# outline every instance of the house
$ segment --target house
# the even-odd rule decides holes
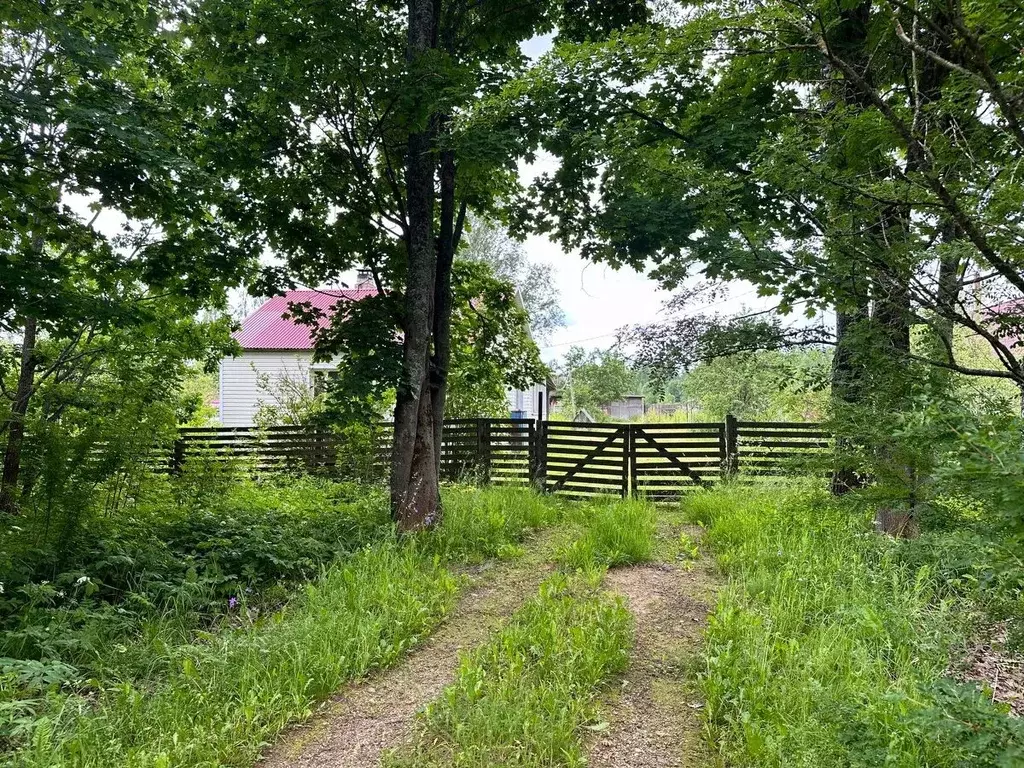
[[[340,300],[357,301],[377,294],[373,282],[361,274],[355,288],[350,290],[297,290],[272,298],[243,320],[241,329],[233,336],[243,349],[241,355],[222,359],[220,367],[219,394],[219,413],[222,426],[251,427],[262,404],[275,405],[275,393],[283,389],[294,390],[299,388],[312,393],[317,371],[329,372],[335,367],[331,362],[312,363],[313,345],[310,327],[284,318],[290,304],[306,302],[323,311],[330,311]],[[538,407],[547,403],[547,383],[539,383],[526,390],[508,390],[509,415],[525,418],[538,418]]]

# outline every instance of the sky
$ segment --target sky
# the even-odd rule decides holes
[[[586,261],[577,253],[567,252],[544,236],[530,236],[524,244],[530,260],[552,264],[555,274],[555,285],[561,296],[561,304],[567,318],[567,325],[553,334],[550,340],[540,342],[542,358],[549,363],[555,362],[574,345],[590,349],[607,347],[614,343],[617,330],[629,325],[650,323],[663,317],[662,306],[671,294],[660,289],[657,282],[629,268],[619,270]],[[723,314],[738,314],[744,311],[763,309],[771,305],[768,300],[757,297],[754,287],[748,283],[738,282],[730,285],[728,295],[706,309]],[[552,156],[539,155],[536,163],[520,166],[520,181],[527,185],[537,175],[554,168],[556,161]],[[537,37],[522,44],[521,50],[535,61],[552,49],[552,34]]]

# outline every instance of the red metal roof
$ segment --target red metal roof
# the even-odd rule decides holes
[[[289,310],[289,305],[295,303],[307,303],[330,314],[333,307],[341,300],[357,301],[377,294],[376,288],[360,288],[351,290],[292,290],[281,296],[273,297],[242,321],[242,328],[234,334],[234,338],[245,350],[313,350],[312,334],[315,328],[283,317]]]

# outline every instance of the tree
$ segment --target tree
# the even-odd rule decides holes
[[[684,23],[639,29],[608,42],[563,47],[527,79],[544,145],[563,160],[557,171],[540,179],[525,202],[523,224],[551,232],[592,259],[641,267],[652,260],[656,277],[673,287],[695,269],[712,278],[747,278],[780,299],[779,310],[837,310],[836,391],[852,398],[863,366],[853,368],[844,339],[890,350],[897,366],[910,359],[974,375],[1021,379],[1021,366],[1011,340],[1020,324],[1020,304],[998,299],[1021,296],[1021,263],[1020,180],[1003,172],[1020,161],[1020,32],[1008,2],[940,0],[911,6],[882,0],[837,5],[809,0],[801,2],[726,3],[691,10]],[[986,339],[1004,365],[998,373],[961,366],[948,342],[953,325]],[[933,328],[937,344],[929,354],[909,351],[909,327],[918,323]],[[509,104],[522,105],[521,84]],[[980,286],[993,300],[975,301]]]
[[[167,33],[181,17],[181,5],[174,2],[156,5],[119,0],[99,4],[80,0],[12,1],[0,9],[0,180],[4,189],[0,209],[0,330],[20,336],[17,375],[12,387],[3,391],[9,404],[0,432],[6,438],[0,507],[14,511],[26,415],[39,385],[89,354],[90,343],[110,329],[148,323],[151,302],[171,294],[177,298],[159,305],[187,318],[207,301],[219,302],[225,285],[237,281],[249,265],[251,252],[217,214],[230,200],[233,191],[217,183],[199,160],[206,139],[188,105],[178,98],[180,40]],[[65,345],[44,362],[38,348],[45,339]]]
[[[819,421],[827,414],[830,355],[817,350],[794,352],[762,351],[715,358],[694,368],[683,380],[684,391],[698,403],[703,421],[722,421],[728,413],[742,420],[785,421]]]
[[[630,368],[624,356],[615,350],[586,350],[580,347],[571,347],[557,371],[559,376],[559,388],[563,393],[563,404],[571,418],[581,409],[585,409],[593,415],[599,412],[602,407],[631,394],[637,394],[644,383],[644,376]]]
[[[357,265],[369,268],[382,295],[378,301],[360,303],[337,321],[376,325],[380,334],[397,325],[403,341],[390,481],[392,514],[403,532],[428,527],[440,520],[438,476],[440,436],[452,356],[453,267],[469,209],[486,216],[514,190],[517,158],[527,155],[532,142],[514,121],[485,130],[469,116],[526,66],[518,44],[555,27],[564,16],[557,3],[510,4],[494,0],[409,0],[407,5],[339,0],[317,3],[291,1],[253,5],[242,0],[209,0],[201,6],[188,32],[201,98],[225,139],[217,164],[246,197],[234,214],[285,262],[283,268],[268,270],[267,286],[295,279],[312,285],[335,281],[341,273]],[[608,2],[598,32],[619,18],[635,19],[641,3]],[[563,26],[578,37],[590,26],[575,20]]]
[[[516,287],[523,305],[529,317],[530,331],[537,340],[548,340],[554,331],[566,325],[565,315],[559,304],[560,295],[554,281],[552,264],[529,261],[523,245],[514,240],[496,223],[471,215],[468,219],[468,226],[464,239],[464,247],[460,253],[460,258],[489,264],[496,276],[509,282]]]

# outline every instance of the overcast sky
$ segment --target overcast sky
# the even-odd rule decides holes
[[[605,348],[612,344],[617,330],[628,325],[651,322],[660,318],[663,303],[671,294],[659,289],[656,282],[631,269],[615,270],[605,266],[588,262],[575,253],[567,253],[545,237],[533,236],[525,244],[530,259],[553,264],[557,285],[569,325],[554,334],[550,341],[542,343],[542,355],[546,362],[555,361],[575,345],[587,348]],[[725,314],[737,314],[743,311],[763,309],[771,305],[770,301],[756,296],[756,291],[751,284],[739,282],[730,286],[729,295],[704,310]],[[555,159],[541,156],[533,166],[521,166],[520,179],[526,185],[537,175],[554,168]],[[522,45],[522,51],[535,60],[551,49],[552,35],[536,37]]]

